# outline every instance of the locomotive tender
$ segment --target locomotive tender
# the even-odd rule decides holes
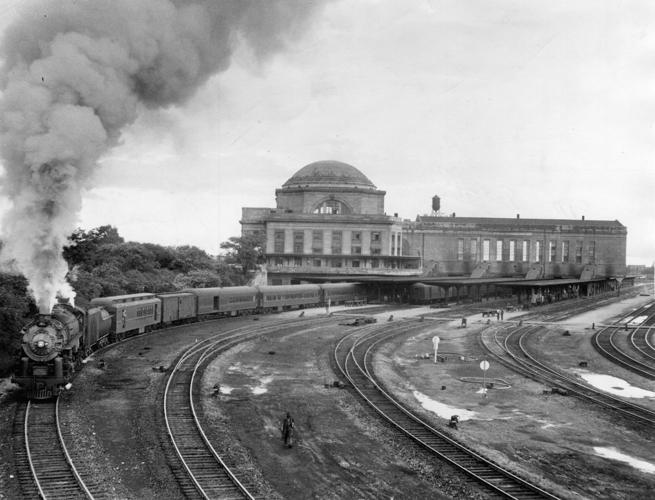
[[[98,348],[130,336],[175,323],[197,321],[206,318],[268,312],[338,303],[366,298],[364,289],[358,283],[335,283],[331,284],[318,284],[187,289],[180,292],[155,294],[148,293],[96,298],[91,300],[91,307],[85,310],[61,303],[54,306],[51,314],[39,314],[22,329],[22,352],[18,372],[11,380],[22,387],[30,399],[46,399],[55,396],[71,382],[73,375],[83,367],[83,359]]]

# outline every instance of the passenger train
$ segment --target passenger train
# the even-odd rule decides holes
[[[22,329],[22,354],[17,372],[11,379],[25,390],[27,397],[34,399],[45,399],[53,397],[69,384],[75,372],[81,368],[83,359],[98,348],[136,334],[182,322],[191,322],[211,318],[270,312],[364,300],[366,296],[365,289],[358,283],[314,284],[186,289],[179,292],[156,294],[148,293],[96,298],[92,300],[89,308],[85,310],[62,303],[56,304],[50,314],[39,314]]]

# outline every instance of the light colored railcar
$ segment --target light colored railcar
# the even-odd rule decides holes
[[[147,293],[107,297],[95,298],[91,300],[91,305],[104,307],[112,316],[112,320],[110,340],[114,341],[124,337],[130,334],[142,333],[151,327],[160,323],[161,319],[161,300],[153,294]]]
[[[319,285],[311,284],[301,284],[299,285],[282,285],[260,286],[258,287],[260,294],[260,306],[263,311],[268,311],[275,310],[280,311],[293,308],[301,308],[320,305],[321,301],[322,290]]]
[[[341,304],[346,302],[365,301],[367,297],[366,292],[360,284],[356,283],[326,283],[319,285],[323,291],[322,302],[325,305],[329,299],[331,305]]]
[[[156,297],[161,300],[161,305],[162,309],[161,316],[161,320],[162,324],[166,325],[177,322],[194,319],[197,314],[197,296],[190,292],[173,292],[169,293],[156,294]]]
[[[258,307],[258,291],[256,287],[240,286],[235,287],[187,289],[183,291],[194,294],[197,299],[197,312],[198,318],[207,315],[236,315],[240,313],[247,313],[256,311]]]

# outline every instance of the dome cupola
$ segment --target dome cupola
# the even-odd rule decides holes
[[[330,160],[326,161],[319,161],[308,164],[299,170],[288,180],[283,185],[283,189],[288,188],[302,188],[323,187],[346,188],[355,188],[371,190],[375,190],[376,186],[360,171],[351,165],[337,161]]]

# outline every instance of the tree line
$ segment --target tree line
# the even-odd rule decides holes
[[[258,235],[248,235],[241,237],[233,237],[220,245],[226,254],[219,257],[211,256],[195,246],[165,246],[149,243],[126,242],[115,227],[106,225],[86,231],[78,228],[69,238],[70,244],[64,248],[64,255],[70,270],[67,279],[76,293],[75,302],[77,306],[84,307],[95,297],[140,293],[157,293],[175,291],[187,288],[198,288],[245,285],[263,259],[263,239]],[[23,276],[0,271],[0,375],[6,374],[15,361],[17,352],[20,348],[20,330],[38,311],[27,289],[27,281]]]

